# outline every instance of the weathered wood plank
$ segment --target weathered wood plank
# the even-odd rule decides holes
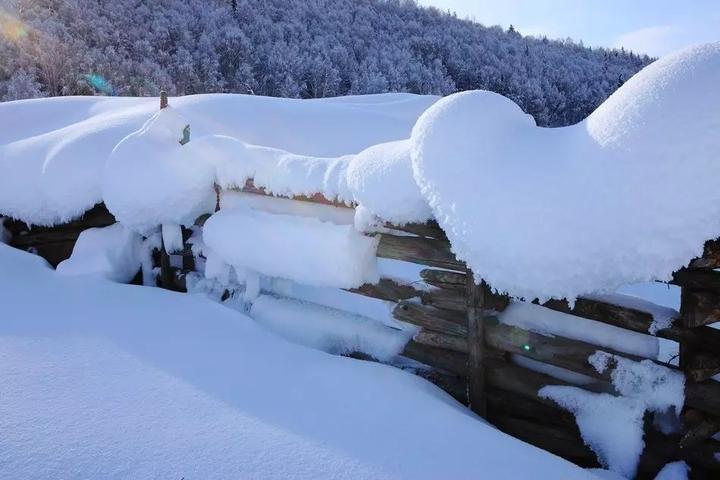
[[[420,344],[438,348],[445,349],[466,354],[468,353],[468,338],[455,335],[449,335],[428,330],[422,330],[413,337],[414,341]]]
[[[699,269],[713,269],[720,268],[720,239],[707,241],[704,247],[704,252],[702,256],[691,261],[688,268]]]
[[[324,197],[320,192],[309,196],[303,195],[272,194],[267,192],[264,187],[257,187],[254,183],[253,179],[247,179],[245,186],[239,189],[229,189],[232,191],[240,191],[245,193],[249,193],[266,196],[272,196],[285,198],[289,198],[296,201],[301,201],[334,206],[341,208],[354,208],[354,205],[350,205]]]
[[[701,382],[707,380],[720,373],[720,352],[716,353],[712,353],[698,350],[693,350],[692,352],[688,352],[684,361],[683,370],[689,379],[695,382]]]
[[[471,270],[467,268],[466,273],[467,317],[467,336],[464,345],[468,353],[468,390],[469,406],[474,412],[483,417],[487,416],[485,368],[483,362],[485,354],[486,334],[484,315],[486,305],[485,284],[476,285],[474,277]],[[463,342],[459,342],[458,348],[462,347]]]
[[[422,345],[414,341],[410,341],[405,347],[401,355],[410,358],[426,365],[458,375],[462,376],[466,376],[467,370],[467,355],[443,349]]]
[[[464,294],[466,290],[466,277],[465,273],[455,272],[445,270],[429,269],[423,269],[420,273],[421,278],[428,284],[440,288],[451,289],[459,291]]]
[[[393,310],[393,315],[396,319],[433,331],[450,335],[465,337],[467,336],[467,328],[464,316],[458,312],[450,312],[441,310],[411,302],[400,302]]]
[[[683,321],[686,328],[694,328],[720,322],[720,293],[696,290],[687,287],[683,287],[682,299]]]
[[[720,271],[710,270],[701,270],[681,269],[673,274],[673,279],[671,283],[678,285],[684,288],[689,288],[693,290],[702,290],[711,292],[720,293]]]
[[[697,411],[693,409],[688,409],[683,415],[683,424],[684,428],[680,443],[680,448],[691,448],[711,438],[720,431],[720,418]]]
[[[411,285],[398,283],[394,280],[386,278],[382,278],[377,284],[365,284],[357,288],[347,289],[347,291],[374,298],[390,301],[397,302],[420,296],[422,292]]]
[[[427,238],[407,236],[398,236],[386,234],[379,234],[380,237],[377,252],[378,257],[405,261],[425,265],[454,270],[464,270],[464,263],[457,260],[451,251],[449,243],[441,240]]]
[[[447,237],[445,233],[433,219],[425,223],[411,223],[403,225],[397,225],[386,223],[384,226],[389,229],[401,231],[422,237],[430,238],[447,241]]]

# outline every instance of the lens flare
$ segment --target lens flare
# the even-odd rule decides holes
[[[29,28],[24,23],[5,12],[0,11],[0,36],[8,41],[15,43],[19,42],[28,36]]]
[[[97,91],[105,95],[111,96],[116,94],[113,86],[100,74],[92,73],[94,74],[86,74],[84,77],[87,82]]]

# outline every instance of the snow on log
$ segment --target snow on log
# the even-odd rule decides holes
[[[247,208],[223,209],[213,215],[205,224],[202,237],[206,245],[227,264],[235,267],[251,269],[267,276],[283,278],[310,285],[346,288],[355,288],[367,283],[376,283],[379,279],[375,254],[377,245],[377,239],[365,236],[355,230],[349,225],[339,225],[310,218],[266,213]]]
[[[464,92],[445,97],[428,109],[416,123],[411,139],[414,175],[440,226],[445,230],[459,260],[465,260],[478,278],[500,290],[525,299],[573,298],[586,293],[614,291],[623,284],[670,279],[672,273],[702,255],[705,242],[720,236],[720,191],[717,187],[720,120],[717,113],[720,106],[720,42],[690,48],[654,62],[625,83],[585,121],[567,128],[542,129],[511,100],[489,92]]]

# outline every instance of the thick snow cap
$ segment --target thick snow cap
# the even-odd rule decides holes
[[[105,204],[118,221],[127,227],[143,233],[163,224],[189,225],[201,214],[213,210],[215,203],[213,185],[215,178],[215,169],[209,162],[205,162],[191,144],[181,145],[179,141],[183,136],[183,131],[188,122],[170,107],[157,112],[142,128],[123,139],[112,152],[107,162],[102,180],[102,193]]]
[[[412,133],[412,156],[415,178],[439,223],[447,233],[455,253],[494,288],[527,298],[574,297],[584,293],[613,290],[623,284],[669,278],[670,274],[701,253],[704,241],[720,236],[720,87],[720,42],[686,49],[655,62],[633,77],[582,123],[570,127],[553,129],[540,128],[509,99],[484,91],[465,92],[446,97],[427,110],[418,121]]]

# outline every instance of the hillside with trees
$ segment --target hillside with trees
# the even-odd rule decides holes
[[[151,2],[135,0],[6,0],[0,18],[0,100],[63,95],[94,95],[151,96],[164,89],[173,95],[219,92],[232,92],[283,97],[309,98],[387,92],[407,92],[442,95],[469,89],[488,89],[510,97],[543,126],[567,125],[581,120],[628,78],[653,60],[647,56],[614,49],[591,49],[573,41],[524,37],[512,28],[488,27],[433,8],[419,7],[415,2],[394,0],[158,0]]]

